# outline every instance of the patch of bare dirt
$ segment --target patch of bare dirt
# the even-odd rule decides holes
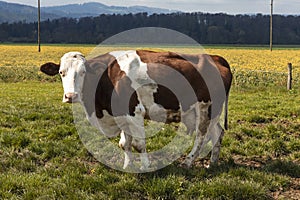
[[[293,178],[291,182],[291,186],[288,189],[284,191],[283,189],[272,193],[273,198],[277,200],[278,199],[286,199],[299,200],[300,198],[300,178]]]
[[[300,200],[300,178],[291,178],[291,180],[289,188],[284,188],[286,189],[281,188],[277,191],[271,193],[271,196],[275,199],[283,199]],[[249,167],[257,168],[261,168],[266,165],[269,161],[274,160],[270,157],[257,157],[245,158],[241,156],[233,156],[234,161],[236,164],[243,165]]]

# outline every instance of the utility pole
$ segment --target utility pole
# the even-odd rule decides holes
[[[271,0],[271,6],[270,21],[270,51],[272,51],[273,45],[273,0]]]
[[[41,19],[40,12],[40,0],[38,0],[38,52],[42,51],[41,50],[40,43],[40,17]]]

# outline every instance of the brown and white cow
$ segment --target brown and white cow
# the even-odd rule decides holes
[[[98,128],[108,137],[114,137],[121,133],[120,145],[124,150],[125,154],[124,169],[132,162],[132,145],[141,155],[142,168],[147,168],[150,164],[147,156],[144,125],[144,118],[168,123],[181,121],[186,125],[188,133],[196,132],[196,136],[192,150],[186,157],[184,164],[189,167],[199,155],[200,149],[206,134],[210,133],[218,138],[212,150],[211,163],[218,163],[221,142],[224,132],[218,121],[225,102],[225,129],[227,129],[227,112],[228,96],[232,80],[232,76],[229,65],[225,59],[219,56],[202,54],[197,55],[179,54],[171,52],[157,52],[142,50],[131,51],[115,51],[87,60],[80,52],[68,52],[61,59],[60,64],[48,63],[41,66],[41,71],[49,75],[61,74],[64,92],[63,101],[68,103],[81,102],[84,106],[88,118],[92,125]]]

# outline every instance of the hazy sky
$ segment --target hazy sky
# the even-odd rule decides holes
[[[41,0],[41,6],[48,6],[70,4],[75,3],[94,2],[98,2],[103,3],[107,5],[126,6],[140,5],[145,6],[164,8],[177,10],[190,12],[192,11],[209,12],[213,13],[220,12],[232,14],[240,14],[261,13],[268,14],[270,11],[270,4],[271,0],[126,0],[122,1],[118,0]],[[274,0],[274,14],[295,14],[300,15],[300,0]],[[1,0],[3,1],[15,3],[19,3],[33,6],[37,6],[37,0]]]

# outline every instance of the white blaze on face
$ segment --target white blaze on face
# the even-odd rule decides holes
[[[63,102],[71,103],[80,101],[80,96],[82,92],[84,77],[86,71],[85,64],[86,61],[83,55],[79,52],[69,52],[64,55],[61,59],[60,67],[59,72],[61,76],[63,85],[64,93],[63,98]]]

